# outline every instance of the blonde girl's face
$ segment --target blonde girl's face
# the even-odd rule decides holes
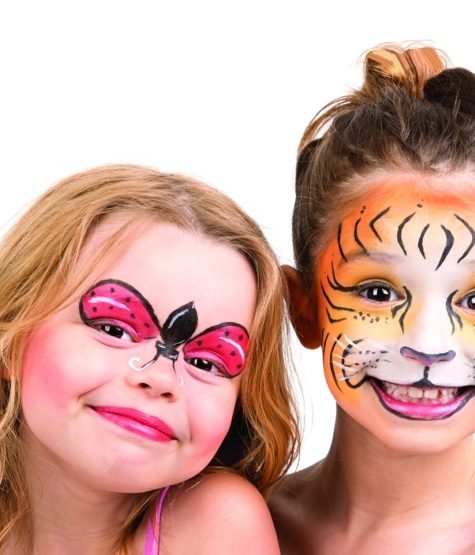
[[[475,432],[475,259],[475,186],[465,186],[460,193],[451,194],[451,186],[436,194],[418,184],[417,179],[377,186],[342,219],[333,239],[321,255],[316,282],[319,327],[326,378],[333,395],[342,408],[365,428],[390,445],[411,450],[440,449],[456,438],[465,437]]]
[[[127,493],[142,492],[183,481],[197,474],[210,462],[223,440],[230,425],[239,391],[241,374],[245,369],[249,330],[253,319],[256,300],[256,285],[254,273],[246,259],[232,248],[170,225],[152,223],[125,247],[120,256],[99,279],[78,291],[71,303],[38,326],[34,331],[27,348],[22,377],[23,438],[30,459],[49,472],[62,472],[94,489]],[[97,230],[87,244],[83,258],[94,252],[99,236]]]

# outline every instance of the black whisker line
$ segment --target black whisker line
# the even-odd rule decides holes
[[[425,254],[423,246],[423,240],[426,233],[430,226],[430,224],[427,224],[423,229],[419,238],[418,242],[418,246],[419,250],[421,253],[423,258],[425,259]]]
[[[332,309],[336,310],[340,310],[352,312],[356,312],[354,311],[356,310],[348,307],[344,307],[336,305],[332,302],[325,289],[322,282],[320,282],[320,285],[322,293],[328,303],[331,307]]]
[[[457,289],[448,296],[446,303],[446,309],[449,316],[450,321],[452,329],[452,333],[453,335],[455,331],[455,327],[454,320],[456,320],[461,330],[463,327],[463,323],[461,318],[453,309],[452,304],[452,300],[456,293],[457,293]]]
[[[377,231],[375,227],[375,223],[382,217],[387,213],[389,212],[390,208],[389,206],[378,214],[369,222],[369,226],[381,243],[382,239]]]
[[[344,253],[342,248],[341,241],[342,224],[340,223],[338,227],[337,236],[337,242],[339,251],[341,256],[346,263],[347,259]]]
[[[333,353],[337,345],[342,334],[339,334],[333,344],[330,353],[330,367],[332,375],[334,382],[339,390],[342,391],[336,377],[333,360]]]
[[[474,230],[466,221],[456,214],[453,215],[467,228],[467,229],[471,234],[471,241],[469,245],[462,255],[457,261],[457,263],[458,263],[465,258],[473,247],[475,243],[475,232]]]
[[[453,246],[454,242],[454,238],[452,233],[445,226],[441,225],[446,237],[446,245],[444,249],[438,264],[435,270],[439,269],[439,268],[442,264],[446,258]]]
[[[398,226],[397,237],[397,241],[401,248],[404,254],[407,255],[407,252],[403,243],[402,238],[402,233],[405,226],[412,218],[415,214],[415,212],[413,212],[413,213],[404,218],[400,225]]]
[[[352,346],[355,346],[364,341],[363,339],[357,339],[353,341],[348,345],[343,349],[342,366],[347,368],[354,367],[346,363],[346,357],[349,355],[354,354],[352,350]],[[366,380],[366,375],[364,374],[362,378],[356,384],[350,383],[349,379],[354,376],[348,376],[344,368],[342,368],[343,375],[345,376],[345,381],[349,388],[355,389],[361,386]],[[364,372],[364,367],[362,367],[356,374],[359,373]]]
[[[400,326],[402,331],[404,332],[404,319],[412,303],[412,295],[408,289],[404,285],[403,288],[406,294],[406,299],[400,305],[396,306],[391,309],[391,313],[394,318],[399,310],[404,309],[399,319]]]
[[[364,254],[368,255],[368,252],[364,245],[359,238],[358,233],[358,228],[361,221],[361,219],[359,219],[355,222],[354,231],[354,239],[358,246],[363,250]]]

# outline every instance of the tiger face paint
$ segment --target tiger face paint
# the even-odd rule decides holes
[[[388,188],[369,195],[355,207],[339,224],[335,237],[321,255],[318,266],[317,287],[318,314],[326,378],[333,394],[342,407],[350,413],[359,405],[368,403],[400,419],[423,421],[439,421],[451,418],[475,404],[471,399],[475,393],[475,214],[466,197],[437,196],[414,185]]]

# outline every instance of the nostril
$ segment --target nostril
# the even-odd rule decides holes
[[[142,382],[138,384],[140,388],[146,389],[151,387],[150,385],[144,382]]]
[[[451,350],[443,353],[431,354],[418,351],[409,347],[404,346],[400,350],[401,355],[406,358],[418,361],[425,366],[429,366],[436,362],[440,362],[449,361],[453,359],[456,355],[455,351]]]

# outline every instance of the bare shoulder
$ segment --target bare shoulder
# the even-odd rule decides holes
[[[318,464],[298,472],[282,477],[274,488],[269,501],[269,506],[277,533],[282,555],[299,555],[312,552],[312,537],[314,527],[311,521],[314,509],[315,476]]]
[[[240,555],[244,552],[250,555],[279,555],[279,550],[276,534],[269,511],[264,499],[254,486],[241,477],[228,473],[217,473],[194,479],[173,489],[167,501],[162,522],[162,539],[165,552],[176,554],[212,555],[216,554]]]

